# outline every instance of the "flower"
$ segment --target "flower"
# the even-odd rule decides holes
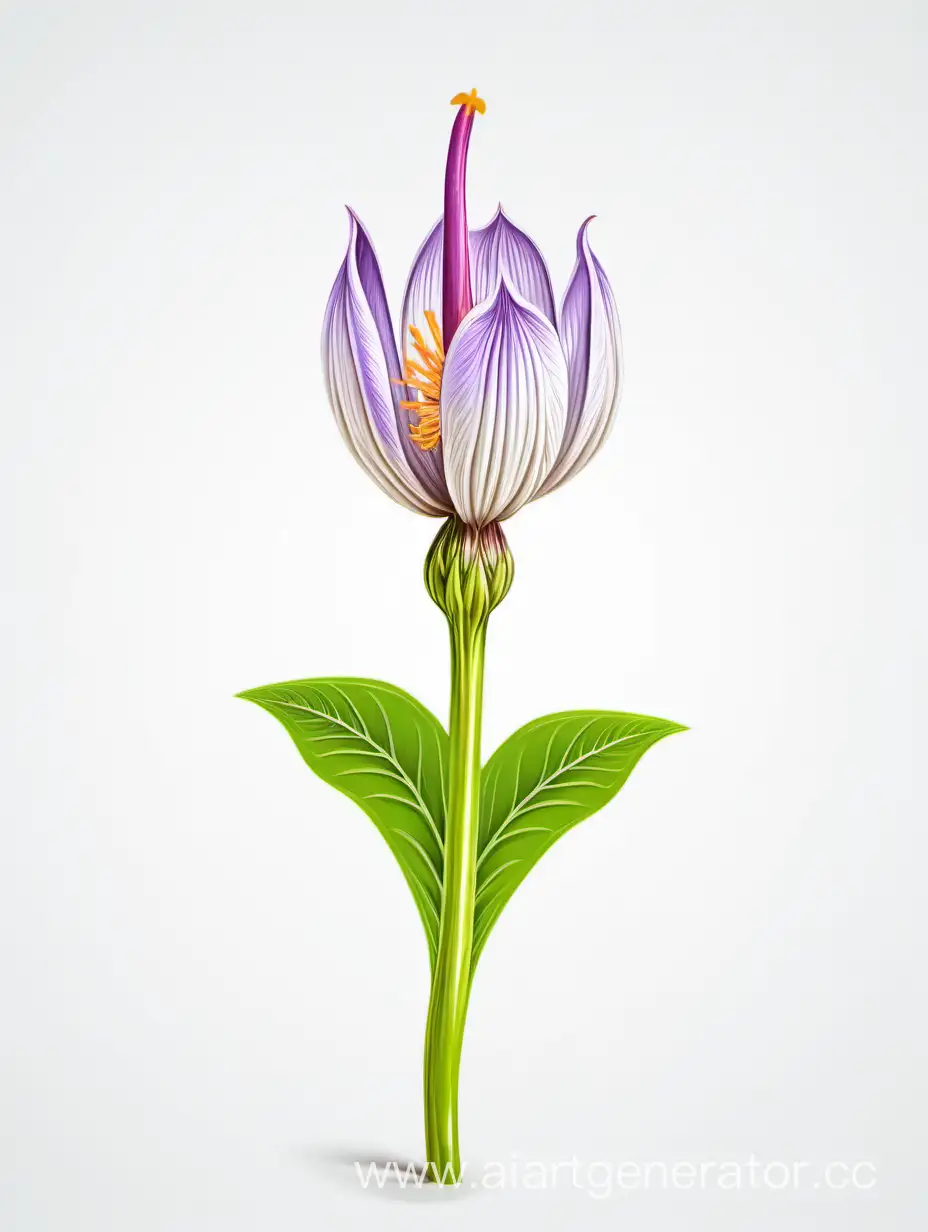
[[[349,246],[329,298],[323,326],[323,360],[330,402],[344,439],[355,458],[380,487],[402,505],[428,516],[455,515],[477,530],[509,517],[530,501],[557,488],[584,467],[605,441],[613,422],[621,387],[621,333],[612,289],[588,242],[589,218],[578,231],[576,263],[557,317],[548,268],[536,244],[499,209],[485,228],[468,230],[465,194],[467,152],[475,116],[486,108],[473,90],[451,100],[459,108],[453,124],[446,167],[443,217],[433,226],[414,259],[403,299],[401,336],[406,350],[401,361],[378,261],[369,234],[351,209]]]

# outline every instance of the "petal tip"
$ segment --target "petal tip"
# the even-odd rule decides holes
[[[582,255],[584,248],[589,248],[589,241],[587,232],[591,222],[595,220],[597,216],[594,214],[587,217],[582,223],[579,229],[577,239],[577,248],[578,256]]]
[[[502,301],[515,306],[524,306],[533,307],[520,293],[515,285],[509,272],[504,266],[499,269],[496,283],[491,300],[492,306],[496,307]]]
[[[346,203],[344,208],[348,212],[351,231],[352,236],[358,235],[365,240],[373,247],[372,241],[368,231],[356,210],[350,205]]]

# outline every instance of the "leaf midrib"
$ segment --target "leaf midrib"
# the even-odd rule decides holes
[[[569,763],[560,766],[546,778],[542,779],[527,795],[520,800],[518,806],[510,811],[509,815],[492,836],[478,858],[477,865],[478,871],[489,852],[501,841],[508,826],[519,817],[530,800],[542,790],[554,783],[560,775],[566,773],[589,758],[618,745],[648,734],[647,732],[635,732],[588,751]]]

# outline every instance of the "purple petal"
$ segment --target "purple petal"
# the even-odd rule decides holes
[[[375,322],[390,377],[399,379],[402,375],[392,323],[380,268],[372,242],[358,216],[348,207],[352,228],[352,237],[354,241],[354,258],[362,291]]]
[[[446,359],[441,394],[441,411],[446,480],[455,508],[463,520],[476,527],[508,517],[534,496],[556,458],[562,437],[566,411],[567,375],[561,344],[549,320],[510,286],[505,271],[493,297],[476,306],[460,325]]]
[[[475,304],[494,294],[501,269],[505,269],[512,287],[547,317],[552,324],[556,324],[555,304],[550,277],[543,257],[534,242],[508,219],[501,208],[486,227],[469,232],[470,259]],[[428,328],[424,313],[427,308],[435,313],[439,327],[443,327],[442,290],[443,222],[440,218],[430,230],[414,258],[404,296],[402,319],[401,352],[406,347],[409,324],[417,325],[428,338]]]
[[[330,402],[343,437],[358,462],[379,485],[398,502],[421,513],[437,515],[448,511],[448,501],[435,501],[408,464],[401,439],[396,412],[396,386],[391,384],[391,376],[399,374],[398,360],[377,260],[369,239],[352,213],[348,252],[330,294],[323,325],[323,362]]]
[[[401,354],[405,356],[410,349],[411,340],[409,326],[416,326],[430,346],[432,335],[425,314],[427,310],[435,313],[440,331],[442,318],[442,219],[430,231],[415,257],[405,289],[402,314],[400,346]],[[398,410],[406,455],[413,469],[436,500],[447,502],[448,498],[444,477],[441,443],[431,451],[422,451],[414,443],[409,433],[409,424],[417,419],[415,413],[401,407]],[[403,388],[401,400],[409,401],[415,399],[415,391]]]
[[[414,258],[405,289],[403,302],[401,348],[405,351],[409,337],[409,325],[416,325],[428,340],[430,333],[425,316],[426,309],[434,312],[440,327],[442,323],[442,274],[443,224],[440,218],[429,232]]]
[[[560,334],[567,360],[569,388],[567,422],[559,455],[539,494],[551,491],[579,472],[603,445],[613,424],[621,392],[622,362],[621,332],[614,296],[602,267],[591,251],[587,235],[590,218],[580,228],[577,243],[577,260],[561,309]]]
[[[532,240],[508,219],[500,206],[495,216],[487,226],[470,234],[470,249],[475,302],[479,303],[493,293],[501,273],[505,272],[513,289],[556,326],[556,311],[550,276],[542,254]]]

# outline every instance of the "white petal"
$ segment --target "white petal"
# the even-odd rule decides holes
[[[440,328],[442,320],[442,278],[443,220],[439,219],[431,229],[417,252],[411,267],[404,294],[400,343],[400,352],[404,354],[409,347],[409,325],[416,326],[428,341],[431,337],[424,311],[434,312]]]
[[[462,323],[452,343],[445,363],[441,395],[441,414],[446,481],[454,506],[463,520],[476,527],[510,516],[535,495],[557,456],[564,429],[567,394],[567,372],[563,353],[554,329],[544,316],[502,279],[491,298],[476,306]]]
[[[410,467],[399,438],[394,389],[382,338],[358,270],[359,226],[352,215],[349,248],[330,295],[323,324],[323,364],[330,402],[343,438],[358,462],[378,485],[400,504],[421,513],[437,516],[449,510],[429,493]]]
[[[568,364],[569,392],[567,421],[560,453],[539,494],[543,495],[564,483],[578,473],[603,445],[613,425],[621,393],[622,359],[621,333],[614,296],[602,267],[591,251],[587,236],[588,219],[580,229],[577,244],[577,261],[562,305],[560,331]]]
[[[470,231],[470,249],[474,299],[478,303],[493,293],[500,277],[504,274],[517,293],[532,304],[556,327],[555,303],[549,272],[541,252],[529,236],[514,224],[505,214],[500,206],[491,222],[481,230]]]
[[[504,274],[515,291],[556,324],[554,299],[549,272],[541,252],[529,236],[511,221],[500,206],[488,225],[469,232],[470,262],[474,302],[479,303],[494,293],[499,278]],[[417,326],[428,339],[429,331],[424,313],[427,308],[435,313],[440,327],[442,323],[442,278],[443,222],[440,218],[431,229],[418,250],[412,264],[404,295],[400,349],[404,350],[408,344],[408,329],[410,324]]]

